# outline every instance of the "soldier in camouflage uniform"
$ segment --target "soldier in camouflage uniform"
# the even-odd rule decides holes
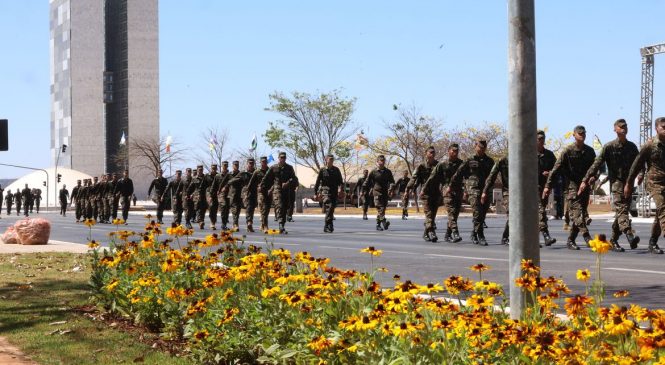
[[[546,199],[542,199],[542,193],[548,177],[556,162],[556,158],[553,152],[545,148],[545,135],[544,131],[540,130],[537,133],[537,145],[538,167],[538,182],[539,204],[538,208],[539,220],[539,229],[543,237],[545,246],[549,246],[556,242],[556,240],[550,236],[548,228],[548,219],[546,209],[548,203]]]
[[[228,169],[228,161],[222,161],[222,169],[221,173],[217,176],[218,182],[217,181],[218,191],[218,200],[220,208],[222,228],[224,231],[228,230],[228,226],[230,209],[231,205],[228,196],[228,182],[232,176]]]
[[[229,176],[228,187],[228,196],[230,203],[231,209],[232,225],[232,230],[237,232],[239,229],[239,219],[240,213],[243,207],[242,195],[243,183],[241,179],[237,178],[240,173],[239,166],[239,161],[232,161],[232,170]]]
[[[444,241],[456,243],[462,240],[459,234],[457,222],[460,213],[462,202],[463,190],[461,184],[452,184],[452,177],[463,163],[459,156],[459,145],[453,142],[448,149],[448,162],[440,167],[435,167],[436,173],[433,171],[433,176],[437,176],[438,182],[444,186],[443,203],[446,208],[447,214],[447,229]]]
[[[195,219],[195,212],[194,207],[193,200],[189,193],[189,188],[193,181],[192,172],[192,168],[186,168],[186,175],[183,184],[181,193],[182,195],[183,207],[185,218],[185,225],[187,229],[192,229],[191,221],[194,216]]]
[[[453,175],[451,184],[460,184],[463,177],[467,179],[465,187],[473,213],[473,232],[471,237],[472,243],[487,246],[487,242],[484,235],[484,224],[489,202],[484,204],[480,201],[486,179],[494,165],[493,159],[485,154],[487,144],[485,140],[479,139],[475,141],[475,155],[468,159],[460,165],[457,172]]]
[[[152,197],[153,200],[157,205],[156,209],[157,223],[163,224],[163,214],[166,206],[166,202],[162,198],[166,190],[168,183],[167,179],[163,177],[163,170],[158,168],[157,174],[149,186],[148,195]],[[152,193],[154,189],[154,196]]]
[[[323,204],[325,214],[324,227],[324,233],[332,233],[334,230],[333,219],[334,221],[334,213],[337,203],[338,195],[342,192],[343,184],[343,179],[339,168],[333,165],[334,161],[334,157],[331,153],[326,156],[326,166],[319,171],[314,188],[315,194],[317,194],[318,200],[322,202]]]
[[[596,158],[593,164],[589,169],[583,179],[578,190],[579,195],[591,184],[592,178],[596,176],[599,170],[603,164],[607,164],[607,170],[615,214],[615,218],[612,227],[612,235],[610,239],[614,251],[621,252],[625,250],[618,244],[618,239],[622,233],[625,234],[631,249],[636,249],[639,241],[639,237],[633,235],[629,214],[631,200],[623,198],[623,193],[630,168],[633,162],[639,153],[637,146],[632,142],[627,140],[626,136],[628,131],[627,124],[624,119],[618,119],[614,124],[614,130],[618,138],[604,145],[600,153]]]
[[[663,233],[665,226],[665,117],[659,117],[655,121],[656,136],[644,144],[632,164],[624,190],[624,198],[628,200],[632,198],[632,189],[636,178],[646,169],[646,186],[647,190],[656,204],[656,219],[654,224],[659,223],[661,229],[659,233]],[[663,251],[659,247],[656,239],[652,236],[649,242],[649,252],[662,255]]]
[[[570,216],[572,225],[567,242],[567,248],[574,250],[580,250],[574,240],[580,231],[588,247],[591,238],[584,215],[584,207],[588,205],[589,199],[589,194],[588,190],[578,194],[578,190],[586,173],[594,162],[596,156],[593,148],[585,144],[586,132],[583,126],[579,125],[574,128],[574,134],[575,142],[564,149],[549,175],[544,189],[542,198],[547,199],[552,182],[560,173],[566,177],[567,185],[565,189],[565,193],[570,212]]]
[[[412,178],[407,186],[405,194],[407,195],[417,190],[419,186],[423,185],[419,196],[422,203],[425,216],[423,239],[426,241],[437,242],[438,238],[436,234],[436,226],[435,221],[438,208],[441,203],[441,191],[438,186],[429,186],[426,190],[424,185],[431,175],[433,170],[439,162],[435,159],[436,153],[435,148],[431,146],[426,149],[425,161],[418,166],[414,172]]]
[[[387,230],[390,224],[385,217],[385,212],[389,199],[394,195],[394,187],[395,181],[391,170],[385,167],[385,158],[382,154],[377,157],[377,168],[371,171],[363,184],[363,188],[364,194],[369,194],[369,190],[373,189],[374,203],[377,210],[376,226],[376,230],[379,231]]]
[[[367,178],[369,172],[366,168],[363,172],[363,176],[360,178],[358,180],[355,188],[359,203],[361,205],[363,214],[363,220],[368,220],[367,212],[370,204],[369,192],[365,192],[363,189],[364,182]]]
[[[8,216],[12,215],[11,214],[11,209],[13,204],[14,198],[13,193],[12,195],[11,191],[8,191],[4,199],[6,204],[6,211]]]
[[[286,216],[289,203],[288,199],[292,196],[290,194],[298,185],[299,181],[292,166],[286,163],[286,153],[280,151],[278,163],[270,167],[267,171],[260,185],[260,189],[264,194],[268,194],[269,189],[272,187],[273,200],[276,207],[280,233],[284,234],[288,233],[285,229]]]
[[[411,180],[408,175],[408,171],[404,171],[402,177],[396,181],[395,186],[397,191],[400,195],[402,200],[402,220],[406,220],[408,216],[408,211],[409,199],[410,193],[414,190],[410,190],[407,188]]]
[[[73,202],[75,206],[75,213],[76,223],[80,222],[82,214],[80,207],[79,195],[80,195],[82,189],[81,180],[77,180],[77,184],[72,190],[70,204],[70,206]]]
[[[196,176],[192,180],[188,188],[187,195],[192,197],[195,213],[195,222],[199,224],[199,229],[204,229],[205,225],[206,200],[205,196],[206,186],[205,178],[202,164],[197,166]]]
[[[268,229],[268,217],[270,210],[270,201],[267,193],[265,195],[259,187],[268,169],[267,158],[265,155],[260,158],[260,168],[255,170],[248,184],[248,186],[256,191],[258,208],[260,216],[261,227],[260,228],[262,232],[266,232]]]
[[[211,230],[216,230],[217,214],[219,206],[219,201],[217,193],[219,189],[219,181],[220,181],[217,177],[218,173],[217,171],[218,167],[217,164],[212,164],[210,173],[205,176],[206,184],[206,200],[208,204],[208,215],[210,220],[211,226]]]
[[[16,203],[16,206],[17,216],[19,216],[21,211],[23,200],[20,190],[17,187],[17,190],[15,194],[14,195],[14,199]]]
[[[183,187],[182,170],[176,170],[175,179],[170,181],[161,197],[162,200],[166,198],[167,193],[170,194],[171,200],[171,206],[173,213],[173,223],[179,226],[182,222],[183,208]]]
[[[125,222],[125,225],[127,225],[128,216],[130,205],[130,199],[134,193],[134,189],[133,180],[129,176],[129,171],[126,169],[123,174],[123,178],[119,180],[114,191],[114,195],[119,195],[122,207],[122,218]]]
[[[90,202],[89,201],[91,212],[92,217],[96,222],[99,217],[99,211],[97,203],[98,199],[99,181],[98,177],[94,175],[92,185],[89,191],[89,195],[88,195]]]
[[[242,196],[245,209],[247,232],[254,232],[253,225],[255,210],[257,206],[257,191],[260,181],[256,179],[252,179],[256,171],[254,158],[249,158],[247,161],[246,171],[242,172],[243,184]]]
[[[503,205],[507,216],[509,213],[509,192],[508,161],[508,156],[505,156],[498,161],[493,167],[487,178],[481,197],[481,204],[487,204],[489,199],[488,197],[492,192],[497,176],[501,175],[502,187]],[[501,244],[505,245],[509,245],[509,221],[507,218],[502,236]]]

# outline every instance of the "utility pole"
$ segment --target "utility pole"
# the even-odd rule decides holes
[[[509,217],[510,235],[509,258],[510,290],[510,314],[512,319],[519,319],[529,300],[523,291],[515,285],[515,280],[522,275],[521,259],[530,259],[536,265],[540,264],[540,253],[538,233],[538,205],[533,203],[538,199],[537,153],[536,146],[537,112],[536,81],[536,50],[534,0],[509,0],[509,58],[508,62],[509,72],[509,173],[510,180],[509,189]]]

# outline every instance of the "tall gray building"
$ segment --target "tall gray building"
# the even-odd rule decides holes
[[[126,147],[132,139],[159,140],[158,25],[158,0],[50,0],[51,110],[51,152],[54,164],[96,175],[106,172],[121,172],[126,166],[139,188],[151,180],[154,172],[142,171],[140,167],[146,164],[127,154]],[[62,143],[68,145],[66,152],[61,152]],[[126,143],[121,145],[121,139],[124,134]]]

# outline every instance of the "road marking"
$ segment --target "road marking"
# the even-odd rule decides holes
[[[664,271],[660,271],[644,270],[638,269],[620,268],[605,268],[605,270],[623,271],[626,272],[646,273],[659,274],[665,275],[665,273]]]
[[[497,261],[506,262],[510,261],[508,259],[490,258],[479,257],[461,256],[450,255],[438,254],[425,254],[425,256],[440,257],[452,258],[467,259],[471,260],[492,261]]]
[[[355,247],[357,248],[351,247],[346,247],[326,246],[314,246],[316,247],[325,248],[338,249],[359,251],[363,249],[365,247]],[[406,254],[411,255],[420,255],[417,253],[400,251],[384,250],[382,250],[383,252],[388,253]]]

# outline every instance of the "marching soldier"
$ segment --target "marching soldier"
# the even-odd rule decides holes
[[[21,191],[22,198],[24,209],[24,214],[26,218],[30,215],[28,213],[30,204],[32,200],[32,195],[31,191],[28,186],[28,184],[25,184],[25,188]]]
[[[379,231],[387,230],[390,224],[385,217],[385,211],[389,200],[394,193],[394,187],[395,181],[391,170],[385,167],[385,158],[382,154],[377,157],[377,167],[369,173],[367,178],[363,184],[363,189],[365,194],[368,194],[370,189],[373,189],[374,204],[377,210],[376,226],[376,230]]]
[[[193,201],[192,197],[189,193],[189,186],[193,183],[192,170],[191,168],[186,168],[186,174],[185,178],[183,182],[182,190],[182,194],[183,206],[185,218],[185,225],[187,229],[192,229],[191,221],[194,216],[195,219],[195,213]]]
[[[549,175],[544,189],[542,198],[547,199],[552,181],[558,174],[562,174],[566,177],[567,184],[565,190],[566,197],[570,213],[570,217],[572,225],[567,242],[567,248],[574,250],[580,250],[574,240],[580,231],[588,247],[591,238],[584,215],[584,207],[588,205],[589,197],[589,191],[584,191],[579,194],[578,191],[586,173],[593,163],[596,156],[593,148],[585,144],[586,132],[584,126],[579,125],[574,128],[574,134],[575,142],[564,149]],[[595,177],[589,180],[592,184]]]
[[[246,208],[246,222],[248,232],[254,232],[253,227],[253,216],[256,204],[256,195],[254,192],[253,197],[247,194],[250,194],[248,185],[253,175],[255,168],[254,169],[255,160],[252,158],[248,158],[247,163],[246,170],[238,173],[233,177],[229,179],[228,186],[230,187],[229,196],[233,210],[234,224],[233,229],[237,231],[240,227],[236,218],[236,211],[238,215],[238,218],[243,204]],[[234,171],[237,161],[234,161]],[[253,199],[252,203],[249,199]]]
[[[231,208],[232,224],[232,230],[236,232],[239,231],[239,218],[240,212],[243,206],[242,196],[243,180],[237,177],[240,175],[239,165],[239,161],[232,161],[232,169],[228,183],[228,196],[230,203]]]
[[[81,192],[82,187],[81,182],[81,180],[77,180],[77,184],[72,190],[70,203],[70,207],[73,202],[75,205],[75,213],[76,223],[80,222],[81,216],[81,210],[79,196]]]
[[[624,190],[624,199],[631,199],[633,185],[637,176],[638,184],[642,182],[639,176],[646,166],[646,176],[647,178],[646,187],[651,196],[654,200],[656,205],[656,216],[653,224],[660,224],[660,232],[656,230],[652,229],[652,236],[649,242],[649,252],[656,254],[663,254],[657,243],[657,236],[653,237],[653,233],[662,233],[665,227],[665,157],[665,117],[660,117],[655,120],[656,137],[646,142],[642,147],[632,164]]]
[[[108,223],[110,223],[117,218],[117,205],[114,205],[115,198],[114,194],[115,186],[117,183],[117,179],[115,174],[108,173],[107,176],[107,180],[106,185],[104,191],[105,191],[104,202],[105,215]]]
[[[242,192],[243,202],[245,207],[247,231],[250,232],[254,232],[253,225],[254,214],[257,204],[257,191],[260,181],[256,179],[252,179],[256,171],[255,166],[255,159],[250,157],[247,161],[247,167],[245,172],[241,173],[244,187]]]
[[[556,161],[556,158],[553,152],[545,148],[545,132],[540,129],[537,133],[538,168],[538,172],[539,214],[539,229],[543,237],[545,246],[549,246],[556,242],[556,240],[550,236],[548,229],[548,219],[546,209],[548,203],[547,200],[542,198],[542,193],[550,173],[553,168]]]
[[[457,171],[463,162],[462,160],[458,158],[459,148],[458,144],[454,143],[448,147],[448,160],[440,162],[434,167],[430,176],[424,184],[422,190],[425,191],[432,191],[435,189],[441,189],[440,186],[443,186],[443,202],[447,212],[448,220],[446,234],[444,238],[445,242],[452,242],[456,243],[462,240],[459,234],[457,222],[461,206],[462,194],[461,184],[455,185],[451,184],[452,177]]]
[[[16,207],[17,217],[18,215],[19,217],[22,206],[23,201],[21,193],[19,189],[17,188],[16,192],[14,195],[14,199],[16,203]]]
[[[261,231],[265,233],[268,229],[268,217],[270,210],[270,206],[271,206],[268,194],[263,192],[259,187],[268,170],[267,156],[262,156],[260,159],[260,169],[255,170],[248,184],[252,192],[256,190],[258,207],[260,216],[261,228],[260,226]]]
[[[285,226],[287,210],[289,205],[290,194],[298,185],[299,181],[292,166],[286,163],[286,153],[280,151],[278,163],[270,167],[267,171],[260,185],[260,188],[264,194],[268,194],[268,190],[272,187],[273,200],[277,210],[279,229],[281,234],[286,234]]]
[[[157,172],[156,176],[151,183],[149,187],[148,194],[150,197],[153,190],[154,189],[153,199],[157,205],[156,211],[157,221],[159,224],[163,224],[163,215],[166,205],[163,198],[168,183],[167,179],[163,177],[163,171],[160,167]]]
[[[175,179],[169,182],[165,190],[160,199],[164,200],[166,197],[167,191],[170,195],[171,199],[171,205],[173,213],[173,223],[177,225],[181,224],[183,212],[183,202],[182,195],[183,189],[182,170],[176,170]]]
[[[363,215],[363,220],[368,220],[367,212],[370,204],[369,192],[365,192],[363,188],[364,181],[366,180],[369,172],[366,168],[363,172],[363,177],[359,178],[356,184],[355,190],[356,190],[359,203],[362,207]]]
[[[436,216],[441,200],[441,190],[437,187],[426,190],[423,188],[420,193],[419,196],[423,204],[423,208],[425,216],[423,239],[426,241],[437,242],[438,238],[436,234],[436,226],[435,222]],[[415,192],[419,186],[424,184],[430,177],[435,166],[439,163],[436,159],[436,152],[433,146],[429,146],[426,151],[425,161],[417,167],[404,193],[408,196],[411,191]]]
[[[505,156],[498,161],[493,167],[486,181],[481,197],[481,204],[485,204],[488,203],[488,195],[490,194],[498,175],[501,176],[502,185],[503,205],[507,216],[509,213],[509,195],[508,162],[508,156]],[[501,240],[501,244],[505,245],[509,245],[509,222],[507,218]]]
[[[37,214],[38,213],[40,212],[40,206],[42,198],[41,193],[42,193],[41,189],[40,189],[36,188],[38,189],[33,189],[34,193],[34,200]],[[1,211],[1,207],[0,205],[0,209]],[[1,202],[1,198],[0,200]]]
[[[204,221],[206,208],[205,189],[205,177],[203,171],[203,165],[198,165],[197,167],[196,176],[192,180],[188,188],[187,195],[192,197],[195,213],[195,220],[199,225],[199,229],[204,229],[205,224]]]
[[[343,184],[343,179],[339,168],[333,165],[334,161],[334,157],[331,153],[326,156],[326,166],[319,171],[315,184],[314,189],[319,201],[323,202],[325,214],[324,228],[324,232],[331,233],[334,231],[333,221],[334,217],[334,211],[337,205],[338,194],[342,192]]]
[[[0,184],[0,214],[2,210],[2,206],[4,199],[4,190]]]
[[[489,202],[481,203],[481,196],[486,179],[494,165],[494,160],[490,157],[486,155],[487,144],[485,140],[479,139],[475,141],[475,155],[468,159],[460,165],[459,169],[452,178],[452,184],[460,184],[463,177],[467,179],[465,189],[468,195],[469,202],[472,208],[473,214],[473,232],[471,237],[472,243],[487,246],[487,242],[484,235],[484,224]]]
[[[408,210],[410,191],[414,191],[407,188],[411,179],[410,179],[408,175],[408,171],[404,171],[402,177],[396,181],[395,185],[396,189],[400,195],[402,200],[402,220],[406,220],[408,216]]]
[[[221,174],[218,175],[218,200],[220,208],[221,216],[222,230],[226,231],[228,228],[230,209],[231,204],[228,195],[228,182],[232,176],[228,169],[228,161],[223,161]]]
[[[12,215],[11,214],[11,209],[14,201],[14,197],[10,190],[9,190],[4,199],[6,204],[6,211],[8,216]]]
[[[621,252],[626,251],[618,244],[618,239],[622,233],[625,235],[632,250],[636,248],[641,238],[633,235],[629,214],[631,202],[630,198],[624,198],[623,193],[625,184],[633,162],[639,153],[637,146],[632,142],[627,140],[626,136],[628,131],[627,122],[623,119],[618,119],[614,124],[614,130],[618,138],[604,145],[600,153],[596,158],[593,164],[589,169],[583,179],[578,190],[578,195],[582,193],[591,183],[591,179],[597,174],[601,166],[606,163],[615,214],[615,218],[612,227],[612,235],[610,239],[614,251]]]
[[[205,176],[206,190],[206,199],[208,206],[208,213],[210,221],[211,226],[211,230],[216,230],[217,215],[219,204],[218,196],[217,192],[219,188],[219,180],[217,177],[218,173],[217,172],[218,167],[217,164],[212,164],[210,173]]]
[[[131,178],[129,178],[129,171],[125,170],[123,174],[123,178],[119,180],[117,184],[115,189],[114,194],[119,195],[122,207],[122,218],[125,222],[127,226],[127,222],[130,205],[130,200],[134,192],[134,187],[133,182]]]
[[[94,176],[93,179],[92,185],[89,189],[89,195],[88,193],[89,203],[91,208],[92,214],[92,218],[96,221],[98,220],[98,216],[99,212],[97,202],[97,198],[99,186],[99,180],[97,176]]]
[[[67,204],[68,206],[69,198],[69,192],[65,184],[63,184],[63,188],[59,191],[60,212],[60,213],[63,217],[66,216]],[[27,217],[27,213],[26,211],[26,215]]]

